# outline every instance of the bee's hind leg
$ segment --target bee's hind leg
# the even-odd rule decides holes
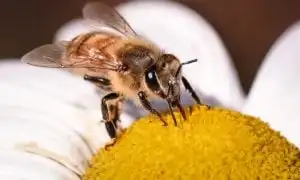
[[[106,95],[102,98],[101,106],[103,119],[105,124],[106,129],[111,139],[111,142],[110,142],[105,145],[106,147],[112,145],[116,142],[116,140],[118,137],[124,130],[120,125],[120,119],[119,119],[121,111],[121,107],[124,101],[124,97],[116,93],[113,92]]]

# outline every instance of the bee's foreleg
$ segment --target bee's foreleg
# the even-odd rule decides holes
[[[123,97],[117,93],[109,93],[102,98],[101,106],[103,119],[105,124],[106,129],[109,135],[113,140],[116,139],[120,132],[121,133],[123,131],[122,127],[119,125],[120,121],[119,116],[120,118],[120,112],[121,106],[123,102]]]
[[[177,122],[174,114],[172,105],[169,101],[168,104],[169,108],[173,121],[175,126],[177,126]]]
[[[138,96],[141,103],[143,107],[151,113],[157,115],[163,123],[164,126],[168,125],[167,124],[167,123],[162,117],[160,113],[152,107],[150,102],[148,101],[144,92],[140,91],[139,93],[138,91]]]
[[[194,100],[194,102],[195,100],[197,104],[202,104],[201,100],[200,99],[196,93],[193,89],[189,82],[188,81],[183,75],[182,77],[182,81],[185,88],[191,95]]]

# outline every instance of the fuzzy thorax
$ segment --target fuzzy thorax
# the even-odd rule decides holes
[[[173,125],[171,115],[166,113],[162,116],[168,120],[169,125],[166,127],[161,126],[160,120],[155,116],[150,115],[135,122],[118,141],[114,146],[105,151],[102,149],[95,155],[91,161],[91,167],[89,167],[83,177],[84,180],[104,179],[147,179],[151,180],[156,179],[255,179],[300,179],[300,151],[277,132],[273,130],[265,123],[259,119],[241,114],[242,113],[219,108],[209,108],[196,105],[185,109],[188,116],[188,120],[183,122],[183,119],[177,128]],[[176,117],[181,118],[180,114],[176,112]]]

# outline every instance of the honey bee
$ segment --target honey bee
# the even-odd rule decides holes
[[[189,92],[196,103],[201,104],[201,101],[186,78],[182,75],[181,70],[183,65],[192,63],[197,61],[197,59],[181,63],[176,56],[165,52],[152,42],[140,36],[133,29],[119,13],[113,8],[99,2],[89,2],[82,8],[82,19],[87,25],[95,28],[95,31],[81,34],[69,41],[63,41],[55,43],[43,45],[32,50],[26,54],[21,59],[22,62],[35,66],[53,68],[73,69],[80,71],[84,79],[94,84],[99,88],[107,93],[101,100],[102,117],[107,131],[111,139],[114,140],[125,130],[120,126],[120,121],[119,117],[122,110],[122,105],[125,99],[130,99],[137,103],[150,112],[158,116],[164,126],[168,125],[158,111],[151,106],[151,101],[160,98],[166,100],[174,121],[174,125],[178,125],[173,112],[173,108],[178,108],[183,118],[186,119],[186,115],[180,103],[180,83],[182,82],[185,88]],[[111,31],[103,30],[103,27],[107,28]]]

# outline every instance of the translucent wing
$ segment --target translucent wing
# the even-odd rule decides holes
[[[137,34],[123,17],[114,9],[102,3],[98,2],[88,2],[84,7],[82,11],[84,20],[90,20],[94,22],[94,26],[99,26],[99,28],[102,26],[107,26],[117,31],[126,36],[136,36]]]
[[[106,54],[101,51],[101,50],[86,46],[86,52],[93,52],[92,56],[87,54],[83,56],[77,56],[67,55],[66,46],[61,43],[57,43],[55,44],[47,44],[36,48],[24,55],[21,59],[22,62],[35,66],[53,68],[85,68],[102,69],[107,70],[118,71],[122,70],[123,66],[121,63],[113,59]]]
[[[58,43],[56,44],[47,44],[36,48],[25,54],[21,59],[22,62],[35,66],[47,67],[52,68],[59,68],[63,67],[62,59],[65,54],[65,49],[64,45]]]

